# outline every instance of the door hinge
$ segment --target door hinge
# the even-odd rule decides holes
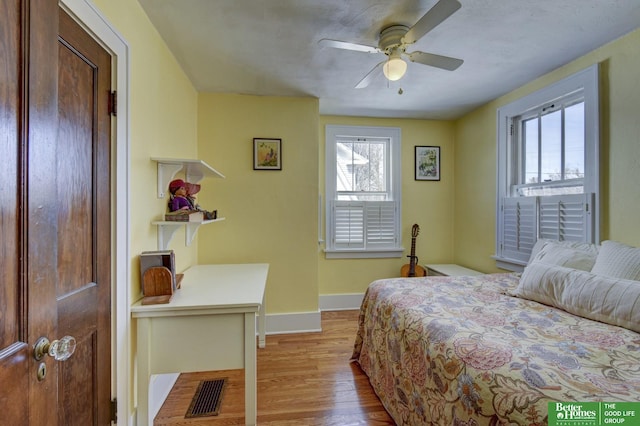
[[[114,398],[114,399],[110,401],[110,410],[111,420],[113,423],[117,423],[117,399]]]
[[[109,110],[109,114],[113,116],[117,116],[117,91],[113,91],[109,93],[109,104],[108,108]]]

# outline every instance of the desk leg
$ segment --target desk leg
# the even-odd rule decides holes
[[[152,420],[149,419],[149,406],[148,404],[149,394],[150,364],[151,358],[150,344],[151,320],[148,318],[138,318],[137,321],[137,426],[147,426],[152,424]]]
[[[258,348],[264,348],[266,344],[265,339],[265,320],[266,312],[265,314],[266,309],[265,304],[265,295],[263,294],[262,302],[259,309],[258,316]]]
[[[255,335],[256,337],[256,323],[255,312],[247,312],[244,320],[245,324],[244,365],[245,373],[245,425],[255,425],[257,416],[257,361]]]

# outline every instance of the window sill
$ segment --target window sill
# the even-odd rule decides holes
[[[528,263],[517,260],[499,257],[495,255],[491,257],[496,260],[496,265],[498,268],[503,269],[510,271],[517,272],[522,272],[527,264]]]
[[[326,249],[324,250],[326,259],[341,259],[374,258],[401,258],[405,250],[404,248],[398,248],[396,249],[366,250],[359,249],[351,250],[334,250]]]

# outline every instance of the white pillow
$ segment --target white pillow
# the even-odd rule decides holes
[[[614,325],[621,326],[640,333],[640,283],[632,280],[620,279],[598,275],[587,271],[583,271],[540,263],[533,263],[525,268],[518,285],[512,294],[522,298],[535,301],[562,309],[576,315]]]
[[[597,254],[593,252],[586,251],[579,249],[556,243],[548,242],[539,250],[531,260],[530,263],[536,263],[536,262],[567,267],[586,271],[590,271],[594,265]]]
[[[620,326],[640,333],[640,283],[636,281],[603,276],[583,271],[573,271],[570,275],[574,275],[571,285],[565,287],[560,303],[562,308],[576,315],[614,325]]]
[[[597,256],[599,250],[597,245],[584,242],[572,241],[560,241],[542,238],[537,240],[532,249],[530,256],[529,263],[531,263],[535,257],[542,249],[548,245],[553,245],[588,253],[594,256]]]
[[[522,298],[539,302],[548,305],[556,307],[560,307],[559,300],[560,302],[565,287],[569,285],[568,274],[572,269],[567,268],[560,266],[554,266],[538,262],[535,262],[525,267],[517,286],[510,294]]]
[[[640,248],[633,247],[620,243],[612,241],[604,241],[601,246],[592,271],[594,273],[611,277],[640,281]]]

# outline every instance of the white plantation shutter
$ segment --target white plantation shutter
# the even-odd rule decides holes
[[[542,238],[563,241],[591,241],[593,229],[593,218],[591,211],[595,194],[565,194],[561,195],[530,197],[509,197],[503,199],[502,208],[502,225],[500,246],[501,258],[525,264],[528,260],[532,249],[537,239]]]
[[[366,202],[366,244],[367,248],[375,248],[394,247],[396,244],[396,231],[395,206],[395,202]]]
[[[396,241],[395,202],[350,201],[334,201],[334,218],[333,243],[336,248],[366,249],[394,248]]]
[[[504,198],[502,206],[502,239],[500,243],[503,258],[524,262],[528,260],[532,249],[537,239],[537,197],[515,197],[513,198]]]
[[[539,206],[539,237],[544,238],[557,240],[580,241],[591,241],[592,218],[589,207],[593,194],[565,194],[567,195],[543,196],[540,197]]]
[[[364,248],[364,231],[365,227],[364,218],[364,202],[340,201],[335,201],[334,210],[334,226],[333,239],[336,247],[345,248]]]

